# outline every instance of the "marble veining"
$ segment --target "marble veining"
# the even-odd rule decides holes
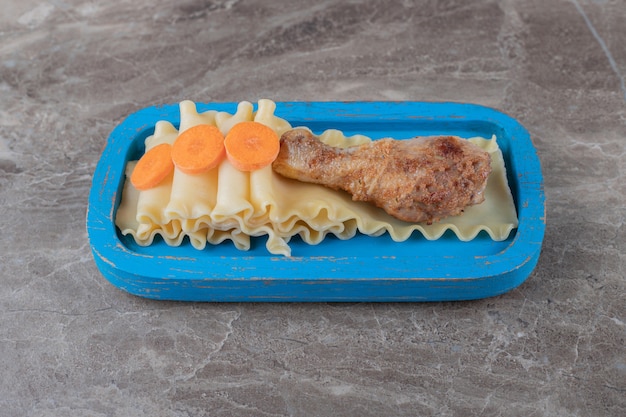
[[[622,0],[384,1],[371,0],[304,2],[213,0],[111,2],[26,0],[4,4],[0,20],[0,361],[0,416],[441,416],[626,416],[626,185],[626,87],[626,8]],[[254,101],[260,98],[279,100],[409,100],[469,102],[494,107],[518,119],[530,132],[542,163],[547,201],[547,231],[537,270],[520,287],[499,297],[462,303],[396,304],[213,304],[158,302],[133,297],[111,286],[99,273],[91,255],[85,228],[85,215],[92,174],[109,132],[131,112],[152,105],[182,101]]]

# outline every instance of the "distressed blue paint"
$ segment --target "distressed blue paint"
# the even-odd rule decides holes
[[[317,133],[329,128],[341,129],[348,135],[360,133],[374,138],[391,137],[399,139],[432,134],[452,134],[464,137],[497,135],[503,153],[519,219],[519,227],[504,242],[494,242],[483,232],[471,242],[462,242],[449,232],[437,241],[427,241],[418,232],[406,242],[394,242],[386,236],[376,237],[358,236],[345,242],[330,236],[319,245],[310,246],[295,239],[290,242],[293,258],[268,255],[263,238],[253,239],[253,248],[247,252],[241,252],[228,242],[199,251],[187,244],[172,249],[160,241],[149,247],[139,247],[132,239],[120,235],[114,224],[114,214],[120,199],[126,162],[142,155],[144,138],[152,133],[157,120],[167,120],[178,126],[179,116],[178,104],[150,107],[132,114],[112,131],[94,174],[87,217],[87,228],[94,259],[102,274],[114,285],[132,294],[157,299],[201,301],[441,301],[476,299],[502,294],[520,285],[530,274],[538,261],[545,230],[545,201],[540,163],[528,133],[515,119],[492,109],[472,104],[416,102],[278,102],[276,112],[295,126],[307,126]],[[235,111],[237,103],[197,104],[198,110]]]

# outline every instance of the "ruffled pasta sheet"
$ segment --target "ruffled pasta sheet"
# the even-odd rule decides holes
[[[492,154],[492,170],[485,192],[485,203],[467,208],[462,216],[451,217],[431,225],[406,223],[367,203],[353,201],[347,193],[335,191],[323,186],[287,179],[275,173],[270,166],[251,172],[240,172],[226,160],[209,172],[198,175],[189,175],[175,169],[172,175],[155,188],[139,192],[126,180],[116,218],[116,223],[123,235],[131,234],[138,245],[150,245],[158,233],[168,245],[179,246],[186,235],[194,248],[203,249],[207,243],[218,244],[228,239],[240,250],[250,249],[250,236],[267,236],[266,248],[270,253],[289,256],[291,252],[288,242],[296,234],[309,244],[319,244],[329,232],[341,239],[349,239],[359,232],[374,237],[387,232],[394,241],[404,241],[417,231],[430,240],[439,239],[447,230],[451,230],[463,241],[473,240],[482,229],[494,240],[504,240],[518,224],[514,202],[507,182],[504,161],[495,137],[490,139],[478,138],[467,139]],[[225,135],[237,122],[253,120],[273,128],[279,135],[292,128],[288,122],[274,115],[275,103],[270,100],[260,100],[255,113],[250,102],[240,102],[234,114],[212,111],[198,114],[194,103],[186,101],[180,103],[181,119],[180,132],[198,124],[211,124],[218,127]],[[361,135],[347,137],[340,131],[331,129],[322,133],[319,138],[329,145],[342,147],[353,146],[369,142],[371,138]],[[146,150],[163,142],[174,143],[179,131],[168,122],[157,122],[154,134],[146,139]],[[126,168],[128,179],[135,163],[131,161]]]

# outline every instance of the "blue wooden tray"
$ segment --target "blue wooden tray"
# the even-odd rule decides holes
[[[178,126],[180,119],[178,104],[150,107],[132,114],[113,130],[94,173],[87,215],[87,229],[94,259],[101,273],[115,286],[132,294],[153,299],[199,301],[263,301],[267,302],[318,301],[442,301],[476,299],[502,294],[518,286],[529,276],[538,261],[545,229],[545,203],[540,163],[527,131],[515,119],[492,109],[472,104],[417,102],[278,102],[275,113],[295,126],[307,126],[317,133],[329,128],[341,129],[346,135],[363,134],[375,139],[383,137],[406,138],[418,135],[449,134],[465,137],[480,136],[489,138],[495,133],[504,156],[509,181],[519,217],[519,226],[505,241],[495,242],[483,231],[471,242],[462,242],[450,231],[437,241],[428,241],[417,232],[406,242],[393,242],[388,236],[372,237],[359,235],[345,242],[329,236],[320,245],[309,245],[295,238],[291,240],[292,258],[268,254],[262,237],[246,252],[239,251],[229,241],[197,251],[188,242],[178,247],[170,247],[160,240],[148,247],[137,246],[132,237],[122,236],[113,223],[121,195],[126,161],[138,158],[143,151],[145,138],[152,134],[157,121],[166,120]],[[235,113],[237,103],[196,104],[199,112],[211,109]]]

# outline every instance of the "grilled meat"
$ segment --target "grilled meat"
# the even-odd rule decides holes
[[[489,154],[467,140],[452,136],[420,137],[404,140],[382,139],[363,145],[346,148],[339,148],[326,145],[306,129],[294,129],[284,133],[281,138],[279,155],[273,163],[273,169],[283,176],[305,182],[321,184],[333,189],[346,191],[352,195],[353,200],[369,202],[383,209],[389,214],[403,221],[432,223],[447,217],[461,214],[466,207],[484,201],[484,190],[491,170]]]

